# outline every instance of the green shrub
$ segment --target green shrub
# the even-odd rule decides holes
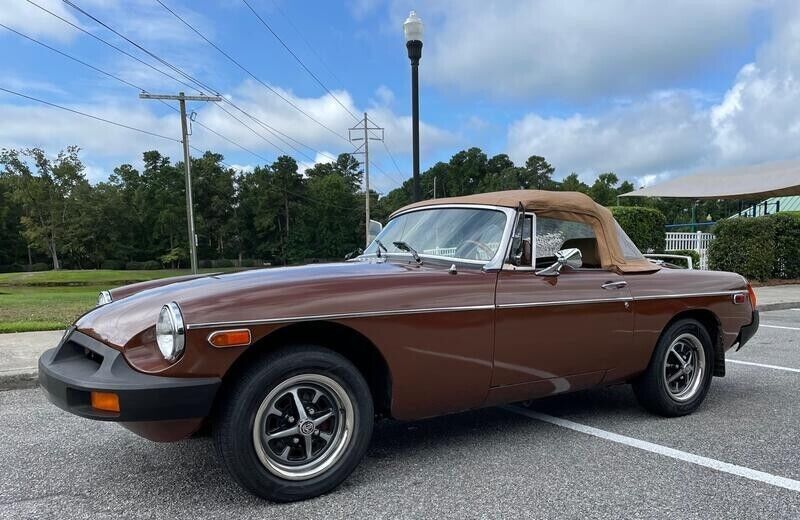
[[[5,265],[0,265],[0,273],[15,272],[21,272],[25,270],[24,266],[20,264],[9,264]]]
[[[226,259],[220,259],[216,260],[212,260],[212,267],[215,268],[227,268],[234,267],[234,263],[232,260]]]
[[[142,263],[142,269],[147,270],[158,270],[163,268],[162,264],[159,261],[155,260],[149,260]]]
[[[643,252],[662,252],[665,247],[665,234],[666,218],[662,212],[653,208],[630,206],[615,206],[609,208],[617,221],[638,248]]]
[[[749,279],[764,280],[769,279],[775,270],[776,252],[775,219],[768,217],[746,218],[739,217],[723,220],[717,223],[714,230],[715,237],[709,245],[708,258],[710,268],[716,270],[730,271],[738,273]]]
[[[143,269],[143,262],[137,261],[129,261],[125,263],[125,269],[128,270],[139,270]]]
[[[107,259],[102,262],[100,266],[101,269],[116,270],[121,270],[125,269],[125,262],[119,260]]]
[[[198,267],[201,268],[211,268],[213,267],[212,262],[211,260],[198,260]]]
[[[775,235],[775,260],[772,275],[777,278],[786,278],[793,279],[800,278],[800,212],[785,212],[775,214],[768,217],[773,222]]]
[[[258,261],[254,259],[242,259],[239,264],[240,267],[255,267],[258,265]]]
[[[39,263],[34,263],[30,266],[26,266],[25,270],[28,271],[35,271],[37,272],[42,271],[46,271],[50,270],[50,268],[49,264],[41,262],[37,262]]]

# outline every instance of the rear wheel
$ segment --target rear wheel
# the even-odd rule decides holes
[[[713,373],[713,344],[709,333],[701,323],[692,319],[682,319],[671,325],[662,335],[655,349],[647,369],[632,385],[638,401],[649,411],[666,416],[681,416],[691,413],[697,409],[703,401],[709,389]]]
[[[369,388],[356,367],[342,356],[323,348],[302,345],[271,354],[249,369],[229,390],[220,405],[214,425],[215,447],[225,467],[244,488],[261,497],[282,502],[305,499],[327,492],[341,483],[357,465],[366,451],[372,432],[374,411]]]

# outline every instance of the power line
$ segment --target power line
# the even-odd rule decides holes
[[[199,92],[201,92],[196,86],[190,85],[175,77],[157,68],[122,49],[100,38],[60,16],[42,7],[31,0],[27,0],[28,2],[77,29],[102,42],[123,54],[163,74],[179,83]],[[286,141],[283,137],[324,156],[327,155],[316,150],[312,147],[297,140],[285,133],[265,123],[231,101],[225,98],[222,100],[257,123],[299,153],[310,160],[315,160],[307,154],[303,152]],[[196,83],[202,86],[206,86],[199,81],[185,73],[179,71]],[[98,22],[116,34],[121,34],[108,26],[98,20]],[[151,55],[156,56],[137,44],[132,43]],[[217,90],[208,86],[207,90],[214,91]],[[213,131],[204,125],[200,125],[213,133]],[[251,131],[255,131],[246,125],[243,125]],[[270,141],[259,134],[258,135],[263,139]],[[167,63],[164,59],[156,57],[160,60]],[[224,139],[231,141],[227,137],[221,136]],[[132,41],[131,40],[120,35],[128,41]],[[176,69],[178,68],[168,64],[172,68]],[[289,103],[292,104],[290,100],[285,100]],[[271,89],[267,84],[263,85]],[[280,93],[274,92],[280,97]],[[236,146],[241,147],[237,142]],[[302,109],[298,109],[303,113]],[[237,121],[241,122],[237,117]],[[96,20],[97,18],[91,17]],[[305,114],[309,117],[312,116]]]
[[[0,91],[1,91],[24,98],[56,108],[99,121],[119,127],[156,137],[167,140],[179,143],[182,142],[178,139],[162,135],[151,131],[145,130],[110,120],[74,109],[73,109],[24,94],[6,88],[0,87]]]
[[[51,11],[31,0],[26,0],[27,2],[78,30],[100,42],[131,58],[153,70],[189,88],[193,90],[198,90],[192,85],[190,85],[162,70],[129,53],[123,49],[119,47],[75,24],[63,17]]]
[[[109,77],[138,90],[142,92],[147,92],[147,90],[139,86],[80,59],[44,43],[32,37],[10,28],[1,23],[1,26],[13,32],[58,54],[76,62],[99,73]],[[222,139],[239,148],[255,156],[268,163],[268,159],[245,147],[239,143],[218,132],[199,121],[194,120],[193,123]],[[158,101],[175,112],[179,112],[179,109],[159,98]],[[194,150],[202,152],[198,147],[190,146]]]
[[[319,79],[291,49],[258,13],[247,0],[243,0],[244,3],[256,17],[293,57],[302,67],[335,101],[357,121],[360,119],[335,96],[331,90]]]
[[[336,82],[341,85],[344,83],[337,75],[332,68],[329,67],[324,59],[303,35],[299,28],[293,23],[291,19],[281,8],[278,2],[272,0],[272,4],[275,9],[279,11],[300,38],[316,57],[323,66]]]
[[[68,6],[76,10],[129,43],[138,49],[167,67],[185,78],[189,81],[214,94],[219,95],[216,91],[202,82],[194,78],[180,69],[142,46],[108,25],[93,15],[83,9],[70,0],[61,0]]]
[[[224,56],[247,74],[296,110],[323,128],[346,141],[345,137],[323,123],[309,114],[289,99],[280,94],[279,92],[258,77],[245,67],[237,60],[209,39],[191,24],[170,8],[160,0],[156,0],[160,5]]]

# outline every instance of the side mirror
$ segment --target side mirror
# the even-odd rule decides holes
[[[582,267],[582,255],[580,249],[576,248],[570,248],[568,249],[561,250],[556,253],[556,262],[550,266],[540,271],[536,272],[537,275],[542,276],[558,276],[563,268],[566,266],[575,269]]]

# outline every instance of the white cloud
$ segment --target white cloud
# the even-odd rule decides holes
[[[617,108],[595,117],[589,117],[578,114],[565,118],[544,118],[531,113],[509,127],[507,148],[511,159],[520,164],[532,154],[544,155],[558,170],[558,175],[566,175],[573,171],[583,175],[611,171],[627,176],[636,176],[685,168],[703,162],[711,147],[709,142],[710,124],[692,96],[681,91],[649,97],[646,101]]]
[[[46,37],[59,41],[71,41],[79,32],[68,26],[62,21],[26,1],[6,1],[0,11],[0,22],[33,37]],[[61,0],[36,0],[40,6],[80,26],[77,20]]]
[[[227,155],[233,153],[246,155],[246,160],[269,163],[279,154],[288,153],[306,166],[313,161],[325,162],[341,153],[353,150],[353,145],[317,124],[257,83],[246,81],[225,97],[280,134],[276,135],[227,104],[220,105],[250,127],[246,128],[213,103],[194,104],[191,108],[197,111],[197,121],[264,158],[254,158],[230,142],[207,131],[197,124],[193,125],[192,146],[202,149],[210,149]],[[71,144],[77,144],[83,149],[88,161],[95,163],[102,158],[135,163],[145,150],[157,149],[177,160],[182,156],[179,144],[114,126],[8,95],[0,96],[0,147],[22,147],[37,146],[47,150],[57,150]],[[180,122],[177,113],[166,110],[160,103],[140,101],[134,95],[107,96],[91,98],[89,102],[67,106],[93,115],[166,136],[180,138]],[[303,97],[295,95],[289,90],[273,86],[281,95],[315,119],[335,132],[346,136],[346,129],[356,123],[331,96]],[[369,118],[386,128],[386,141],[395,154],[410,153],[411,118],[398,115],[385,107],[372,107]],[[445,130],[423,122],[421,126],[422,151],[430,153],[454,142],[455,137]],[[355,113],[361,112],[347,91],[336,91],[335,96]],[[372,150],[376,161],[384,157],[384,148],[376,143]],[[384,169],[388,169],[388,157],[383,162]]]
[[[606,170],[612,170],[643,185],[654,184],[672,176],[708,168],[800,158],[797,143],[800,138],[800,36],[800,4],[786,2],[773,12],[771,37],[758,50],[755,61],[742,66],[733,83],[718,100],[694,91],[666,91],[653,94],[639,102],[625,102],[597,115],[544,118],[532,112],[509,126],[507,146],[510,155],[518,161],[534,153],[546,156],[562,175],[574,171],[594,174]]]
[[[525,1],[513,3],[497,0],[447,0],[428,4],[418,11],[426,23],[423,79],[442,87],[514,97],[549,97],[585,99],[599,95],[641,92],[696,71],[721,51],[747,42],[750,15],[766,2],[759,0],[642,2],[623,0]],[[398,28],[411,5],[408,0],[398,0],[392,10],[393,22]]]

